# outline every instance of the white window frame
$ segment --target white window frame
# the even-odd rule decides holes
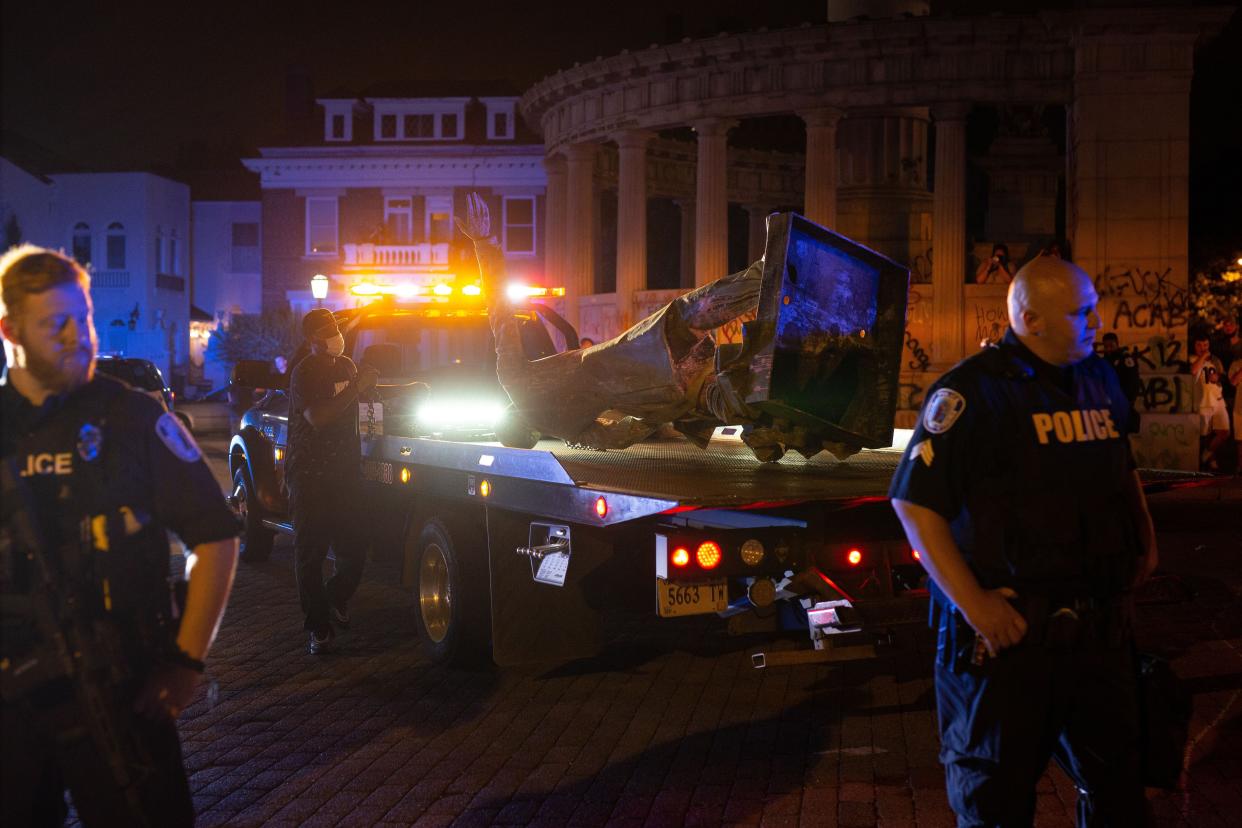
[[[413,195],[385,195],[384,200],[384,224],[388,227],[391,216],[404,214],[407,218],[410,238],[403,240],[394,238],[391,243],[399,245],[406,245],[413,244],[414,233],[413,220]],[[406,206],[392,206],[395,201],[406,201]]]
[[[436,115],[436,134],[443,140],[461,140],[463,137],[463,122],[464,118],[463,113],[455,112],[443,112]],[[454,134],[450,135],[444,131],[443,120],[446,115],[451,115],[456,117],[456,130]]]
[[[306,257],[321,258],[335,258],[339,256],[340,247],[339,230],[339,198],[335,196],[307,196],[305,200],[304,227],[304,248]],[[312,232],[311,217],[311,204],[317,201],[332,202],[334,250],[330,251],[314,251],[311,247]]]
[[[440,99],[427,98],[423,99],[389,99],[372,101],[373,111],[373,132],[376,142],[422,142],[442,140],[461,140],[464,136],[465,107],[469,99],[463,98]],[[411,115],[431,115],[433,120],[432,134],[427,136],[406,136],[405,131],[405,117]],[[396,120],[395,136],[382,137],[381,125],[383,116],[394,116]],[[451,114],[457,117],[457,131],[451,135],[444,134],[442,116]]]
[[[317,102],[324,108],[324,138],[326,142],[342,143],[352,141],[353,117],[353,101],[343,101],[321,100]],[[339,116],[344,118],[344,128],[342,137],[334,137],[332,129],[333,125],[333,119]]]
[[[168,268],[167,273],[170,275],[179,275],[179,265],[178,261],[179,255],[177,231],[174,229],[170,231],[168,250]]]
[[[123,223],[116,221],[109,224],[105,233],[105,246],[104,257],[105,267],[109,270],[115,270],[122,271],[127,269],[128,260],[127,237]],[[121,264],[114,266],[111,259],[111,250],[112,240],[117,238],[121,239]]]
[[[79,251],[77,249],[79,238],[85,238],[88,255],[86,262],[78,262],[84,267],[89,267],[93,262],[94,257],[93,244],[93,233],[88,222],[76,222],[71,232],[71,241],[70,248],[72,255],[76,258]]]
[[[428,243],[443,243],[451,241],[454,227],[453,199],[452,195],[434,194],[427,194],[424,199],[424,238]],[[448,218],[449,238],[441,242],[436,242],[432,236],[432,214],[438,212],[442,213],[447,212]]]
[[[488,140],[510,140],[514,139],[516,132],[515,116],[516,104],[516,99],[510,98],[497,99],[493,98],[483,98],[482,100],[486,108],[486,131]],[[506,114],[506,133],[498,133],[495,129],[495,118],[496,114]]]
[[[502,196],[502,208],[503,248],[506,254],[517,257],[532,257],[537,255],[538,244],[537,239],[537,228],[536,197],[532,195],[524,195],[520,196]],[[531,232],[530,250],[511,250],[509,244],[509,231],[510,227],[529,227]],[[523,201],[530,203],[530,224],[517,224],[509,222],[509,208],[510,202]]]

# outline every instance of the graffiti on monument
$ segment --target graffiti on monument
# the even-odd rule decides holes
[[[924,253],[916,255],[910,262],[910,278],[912,283],[926,283],[931,282],[932,278],[933,254],[933,249],[929,247]]]
[[[1185,326],[1189,320],[1188,291],[1173,280],[1171,267],[1161,272],[1137,267],[1108,266],[1095,276],[1095,289],[1101,300],[1101,314],[1106,330],[1139,330],[1155,328],[1171,329]]]
[[[1199,432],[1193,416],[1166,414],[1147,414],[1142,417],[1138,438],[1134,443],[1135,460],[1140,467],[1191,470],[1198,470]]]
[[[1135,402],[1136,408],[1141,412],[1156,412],[1167,413],[1190,412],[1195,410],[1192,406],[1193,382],[1188,374],[1166,374],[1144,375],[1140,374],[1140,388],[1139,395]]]
[[[995,343],[1000,341],[1009,325],[1009,321],[1005,295],[995,296],[996,297],[976,296],[972,299],[972,308],[968,315],[968,325],[973,321],[973,335],[967,338],[968,347],[988,342]]]
[[[904,348],[903,371],[926,371],[930,365],[931,359],[929,352],[932,329],[931,322],[932,302],[917,289],[912,288],[908,291],[907,308],[907,322],[904,334]]]

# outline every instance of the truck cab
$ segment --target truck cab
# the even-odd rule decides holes
[[[453,440],[490,440],[504,424],[509,401],[498,381],[495,368],[496,352],[484,305],[468,296],[454,300],[419,302],[391,295],[368,295],[369,304],[334,313],[345,338],[345,354],[357,364],[374,365],[380,376],[375,395],[359,404],[359,431],[363,437],[385,433]],[[276,533],[293,533],[283,475],[289,428],[288,377],[272,373],[265,361],[242,361],[234,371],[237,383],[264,391],[253,407],[246,411],[230,444],[229,467],[233,483],[232,500],[243,522],[241,558],[249,563],[265,560],[270,554]],[[527,302],[516,310],[523,322],[522,339],[527,358],[535,359],[578,346],[576,331],[552,309],[537,302]],[[304,344],[289,362],[294,367],[308,352]]]

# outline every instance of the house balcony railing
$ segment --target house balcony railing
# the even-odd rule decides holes
[[[130,273],[126,270],[102,270],[91,273],[91,288],[129,288],[131,283]]]
[[[363,244],[343,244],[343,266],[348,267],[389,268],[422,267],[446,267],[449,263],[449,243],[427,243],[396,245],[363,243]]]

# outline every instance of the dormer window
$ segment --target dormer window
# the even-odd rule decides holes
[[[436,137],[435,130],[435,115],[427,113],[420,114],[408,114],[404,116],[404,133],[403,137],[407,139],[432,138]]]
[[[324,99],[317,102],[324,108],[325,117],[324,128],[324,136],[326,142],[347,142],[352,141],[354,101],[346,99]]]
[[[464,111],[468,98],[421,98],[417,99],[381,99],[368,101],[374,108],[376,141],[414,141],[461,140]]]
[[[481,98],[487,110],[487,139],[492,140],[512,140],[515,136],[515,114],[516,98]]]

